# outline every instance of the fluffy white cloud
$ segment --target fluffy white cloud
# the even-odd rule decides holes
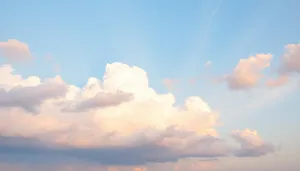
[[[241,89],[247,89],[255,87],[259,82],[262,77],[262,71],[266,68],[270,66],[271,58],[272,60],[272,55],[270,54],[258,54],[245,59],[241,59],[237,65],[232,73],[225,78],[228,84],[230,89],[238,90]]]
[[[72,85],[66,85],[58,75],[55,79],[42,80],[37,77],[29,77],[25,79],[13,73],[13,69],[8,65],[0,66],[0,87],[2,91],[0,95],[0,112],[1,116],[0,125],[0,157],[11,155],[19,156],[18,160],[30,162],[26,158],[34,158],[38,161],[43,159],[47,161],[78,158],[108,165],[118,164],[123,165],[136,165],[151,162],[158,162],[175,161],[181,158],[196,157],[209,158],[230,155],[232,151],[218,135],[214,127],[218,125],[219,115],[201,98],[196,96],[188,97],[182,106],[175,106],[175,97],[171,94],[159,94],[149,87],[146,72],[137,67],[119,63],[114,63],[106,65],[106,71],[102,80],[95,78],[88,79],[87,84],[82,88]],[[35,115],[30,114],[38,108],[39,114]],[[6,149],[16,148],[11,151]],[[29,145],[23,142],[30,142]]]
[[[32,56],[28,45],[27,44],[14,39],[10,39],[6,42],[0,42],[0,55],[9,60],[16,61],[20,61],[27,60],[31,58],[32,58]]]

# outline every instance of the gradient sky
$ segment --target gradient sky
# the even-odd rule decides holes
[[[183,170],[194,171],[208,170],[223,171],[265,171],[300,170],[300,115],[299,103],[300,83],[300,1],[296,0],[173,0],[113,0],[109,1],[31,0],[2,0],[0,9],[0,170],[40,171],[57,170],[108,170],[112,171],[139,170],[159,171],[170,170],[179,171]]]

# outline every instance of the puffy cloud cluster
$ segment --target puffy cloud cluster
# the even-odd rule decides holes
[[[230,89],[235,90],[248,89],[256,87],[259,84],[263,77],[263,71],[267,68],[271,66],[271,62],[272,56],[271,54],[258,54],[245,59],[241,59],[237,65],[232,73],[222,78],[221,82],[226,81]],[[285,46],[285,52],[280,59],[279,69],[277,69],[277,78],[266,78],[265,83],[266,87],[277,87],[282,86],[288,83],[289,79],[292,74],[300,74],[300,44],[289,44]]]
[[[0,56],[2,56],[6,59],[12,61],[22,61],[27,60],[32,58],[32,56],[28,45],[27,44],[14,39],[10,39],[6,42],[0,42]]]
[[[137,165],[164,162],[193,157],[208,158],[221,157],[230,155],[237,150],[219,137],[215,128],[218,124],[219,115],[200,97],[188,97],[182,106],[175,106],[175,97],[171,94],[158,94],[149,86],[146,72],[140,68],[120,63],[107,64],[102,81],[96,78],[90,78],[85,86],[81,88],[73,85],[68,85],[58,76],[54,78],[45,80],[33,76],[25,79],[13,73],[13,69],[8,64],[0,67],[0,112],[1,117],[0,124],[0,160],[30,162],[53,161],[57,162],[66,160],[75,161],[79,159],[92,162],[97,162],[107,165]],[[245,142],[237,139],[242,145],[242,156],[259,156],[252,153],[265,154],[273,150],[260,151],[263,143],[258,148],[245,147]]]
[[[280,64],[278,72],[278,75],[276,79],[269,79],[266,81],[266,85],[269,87],[277,87],[285,85],[289,81],[291,76],[294,74],[300,74],[300,44],[289,44],[285,46],[285,52],[281,58]]]

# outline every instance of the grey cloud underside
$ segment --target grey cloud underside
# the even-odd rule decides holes
[[[279,71],[282,74],[300,73],[300,44],[293,44],[286,46],[286,52],[283,57],[281,63],[281,65]]]
[[[48,99],[55,98],[63,96],[67,92],[67,88],[64,84],[56,83],[48,82],[50,83],[39,84],[41,85],[27,87],[23,87],[19,86],[7,91],[4,89],[0,89],[0,107],[19,107],[29,112],[34,113],[38,113],[38,108],[43,102],[43,101]]]
[[[276,150],[275,146],[272,144],[266,143],[268,144],[264,144],[256,147],[251,146],[253,147],[244,147],[235,151],[234,155],[238,157],[257,157],[265,155],[269,153],[275,152]]]
[[[265,155],[269,153],[272,153],[276,151],[277,150],[275,146],[273,144],[269,143],[265,143],[258,145],[256,145],[252,143],[248,140],[238,135],[232,135],[232,138],[236,140],[240,145],[241,147],[238,149],[234,151],[234,155],[238,157],[257,157]]]
[[[227,155],[227,150],[221,151],[215,151],[212,149],[186,153],[182,153],[175,151],[163,146],[160,146],[150,142],[131,146],[115,147],[91,148],[81,148],[61,147],[48,145],[47,147],[37,140],[19,137],[0,137],[0,161],[9,162],[31,163],[38,162],[36,163],[69,162],[78,161],[96,163],[106,165],[140,165],[150,163],[156,163],[176,161],[181,158],[195,157],[204,158],[213,158]],[[212,141],[211,137],[205,137],[198,142],[201,143],[206,147],[211,146],[208,144]]]
[[[248,151],[243,149],[235,150],[237,149],[228,148],[223,140],[219,140],[209,136],[202,137],[195,141],[194,146],[188,147],[195,150],[188,150],[184,152],[173,150],[165,146],[161,146],[150,141],[141,143],[137,143],[130,146],[110,147],[88,148],[78,148],[46,144],[32,138],[16,137],[10,137],[0,136],[0,162],[19,163],[37,163],[41,164],[58,163],[75,163],[86,162],[105,165],[141,165],[151,163],[175,162],[180,159],[187,158],[213,159],[221,157],[225,157],[234,154],[241,157],[252,156],[260,156],[256,154],[262,154],[261,149],[255,152],[258,149],[253,149]],[[217,144],[221,145],[221,149]],[[241,153],[235,153],[239,151]]]
[[[120,105],[122,103],[127,102],[133,100],[133,95],[130,93],[119,92],[113,93],[101,92],[99,93],[93,97],[82,101],[68,104],[67,107],[63,108],[62,111],[65,112],[82,112],[87,111],[91,109],[98,108],[102,108],[107,107]]]

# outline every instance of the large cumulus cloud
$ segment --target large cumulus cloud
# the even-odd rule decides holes
[[[72,85],[68,85],[58,76],[54,78],[45,80],[35,77],[23,78],[13,73],[13,69],[8,65],[0,67],[0,74],[4,76],[0,78],[0,87],[2,91],[0,95],[0,113],[1,117],[0,124],[0,160],[11,162],[43,162],[50,162],[75,161],[79,160],[100,163],[106,165],[140,165],[148,163],[155,163],[175,161],[185,158],[210,158],[223,157],[235,154],[239,150],[248,150],[239,138],[237,142],[242,143],[241,147],[236,147],[229,144],[219,136],[215,128],[219,123],[219,115],[201,97],[193,96],[186,99],[183,105],[175,106],[175,97],[171,94],[158,94],[149,86],[146,72],[140,68],[120,63],[113,63],[106,66],[106,71],[102,80],[95,78],[88,79],[87,84],[82,88]],[[243,152],[243,156],[259,156],[274,151],[270,149],[254,148],[249,151]],[[38,110],[36,116],[31,114]],[[33,158],[37,160],[28,160]]]

